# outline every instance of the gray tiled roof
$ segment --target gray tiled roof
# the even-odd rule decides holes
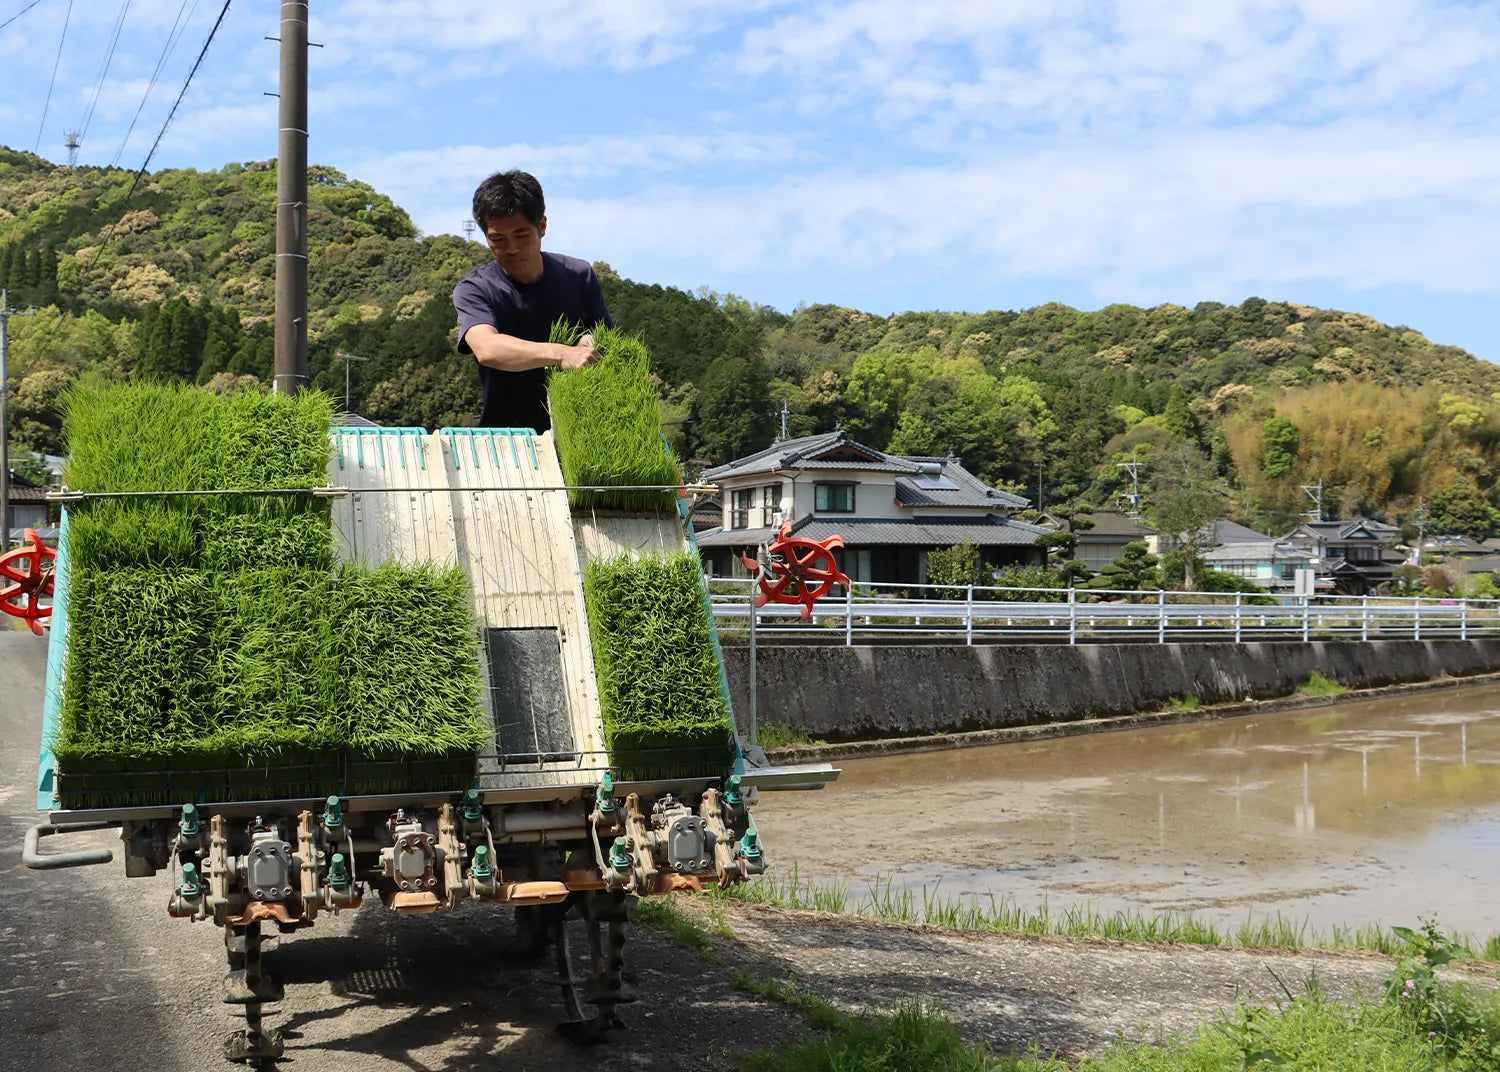
[[[1221,519],[1212,524],[1212,539],[1222,544],[1241,543],[1271,540],[1268,534],[1261,533],[1237,522],[1227,519]]]
[[[943,476],[957,487],[950,489],[921,487],[915,477],[898,477],[895,482],[896,500],[906,506],[929,507],[973,507],[1022,509],[1029,505],[1029,500],[1017,495],[990,487],[968,471],[954,459],[919,456],[902,456],[905,460],[915,464],[919,471],[922,465],[939,465]]]
[[[845,519],[817,518],[810,515],[797,521],[792,529],[795,535],[820,541],[834,535],[842,536],[847,547],[898,545],[944,547],[969,542],[979,546],[1028,546],[1047,530],[1035,526],[998,517],[910,519]],[[775,534],[774,528],[762,527],[732,530],[714,529],[699,534],[697,541],[699,548],[748,547],[769,541]]]
[[[705,471],[702,477],[709,482],[740,476],[774,472],[782,469],[802,467],[803,461],[814,461],[817,456],[837,447],[856,450],[867,455],[870,462],[878,465],[891,462],[892,456],[854,442],[842,430],[780,441],[761,451]],[[825,462],[821,467],[858,469],[871,467],[868,463],[852,461]],[[916,471],[915,465],[903,471]]]
[[[1250,540],[1221,544],[1203,551],[1200,556],[1206,561],[1279,560],[1298,560],[1311,561],[1313,555],[1309,552],[1300,550],[1285,542],[1272,540],[1268,537],[1258,540]]]
[[[1076,534],[1082,542],[1091,536],[1114,536],[1143,537],[1154,534],[1155,530],[1143,525],[1124,514],[1111,511],[1100,511],[1095,513],[1079,514],[1075,518],[1093,522],[1093,528],[1076,530]]]

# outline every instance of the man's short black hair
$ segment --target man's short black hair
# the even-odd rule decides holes
[[[475,221],[483,231],[490,220],[501,219],[519,213],[533,224],[539,225],[545,213],[545,204],[541,185],[533,175],[518,169],[493,174],[484,180],[475,191],[472,208]]]

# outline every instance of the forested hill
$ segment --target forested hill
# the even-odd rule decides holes
[[[1366,316],[1252,298],[1237,306],[1109,306],[1092,313],[1053,303],[1017,312],[876,314],[812,304],[789,314],[705,290],[694,293],[626,280],[600,264],[606,297],[619,324],[646,336],[661,382],[663,427],[683,458],[723,461],[769,443],[784,404],[791,435],[842,426],[868,445],[906,452],[957,455],[986,478],[1035,496],[1039,479],[1049,502],[1107,503],[1119,488],[1117,461],[1190,445],[1200,454],[1239,517],[1276,528],[1304,509],[1300,484],[1324,482],[1331,510],[1399,519],[1423,496],[1443,528],[1488,533],[1500,453],[1500,368],[1406,328],[1383,325]],[[0,147],[0,283],[41,315],[11,321],[11,387],[16,447],[53,451],[60,447],[56,401],[77,375],[187,379],[229,389],[269,380],[274,266],[274,162],[232,164],[216,171],[166,170],[147,176],[128,198],[133,172],[62,166]],[[371,187],[324,166],[310,171],[310,365],[316,385],[343,395],[341,350],[371,359],[353,366],[353,407],[382,421],[432,426],[472,422],[478,410],[473,366],[452,351],[451,286],[489,255],[483,245],[449,235],[420,236],[405,212]]]

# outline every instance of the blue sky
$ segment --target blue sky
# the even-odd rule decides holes
[[[1500,3],[1444,0],[733,0],[552,0],[546,4],[423,0],[313,0],[311,159],[372,183],[407,208],[424,232],[459,231],[473,186],[490,171],[517,165],[536,171],[549,195],[549,248],[609,262],[631,279],[730,292],[789,310],[800,302],[832,302],[870,310],[1019,308],[1054,299],[1076,305],[1236,302],[1251,295],[1361,311],[1500,361]],[[237,0],[152,165],[205,167],[275,155],[275,91],[278,2]],[[62,132],[83,123],[123,0],[76,0],[45,123],[42,108],[70,0],[44,0],[0,33],[0,143],[63,160]],[[217,0],[131,0],[79,161],[139,166],[222,4]],[[178,15],[185,26],[128,142],[124,135]],[[31,0],[0,0],[1,22]]]

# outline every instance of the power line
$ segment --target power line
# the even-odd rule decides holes
[[[162,71],[196,10],[197,0],[193,0],[192,10],[188,10],[188,0],[181,0],[177,15],[164,43],[163,48],[149,79],[141,100],[117,151],[111,161],[110,167],[116,166],[124,154],[131,136],[155,85]],[[183,16],[184,10],[188,12],[185,20]]]
[[[121,202],[122,206],[128,202],[148,168],[179,107],[229,10],[232,0],[226,0],[207,37],[172,106],[140,168],[136,173],[129,189]],[[115,220],[94,252],[107,246],[119,221]],[[83,265],[80,272],[86,272],[93,262],[91,256],[89,264]]]
[[[0,24],[0,30],[4,29],[41,3],[43,0],[31,0],[33,1],[16,14]]]
[[[102,65],[96,83],[93,94],[82,123],[78,127],[80,140],[86,136],[114,55],[122,32],[124,22],[132,0],[123,0],[120,11],[115,21]]]
[[[47,93],[41,120],[33,153],[39,153],[40,142],[50,104],[50,100],[55,84],[56,75],[65,44],[68,27],[70,22],[73,0],[69,0],[57,53]]]

